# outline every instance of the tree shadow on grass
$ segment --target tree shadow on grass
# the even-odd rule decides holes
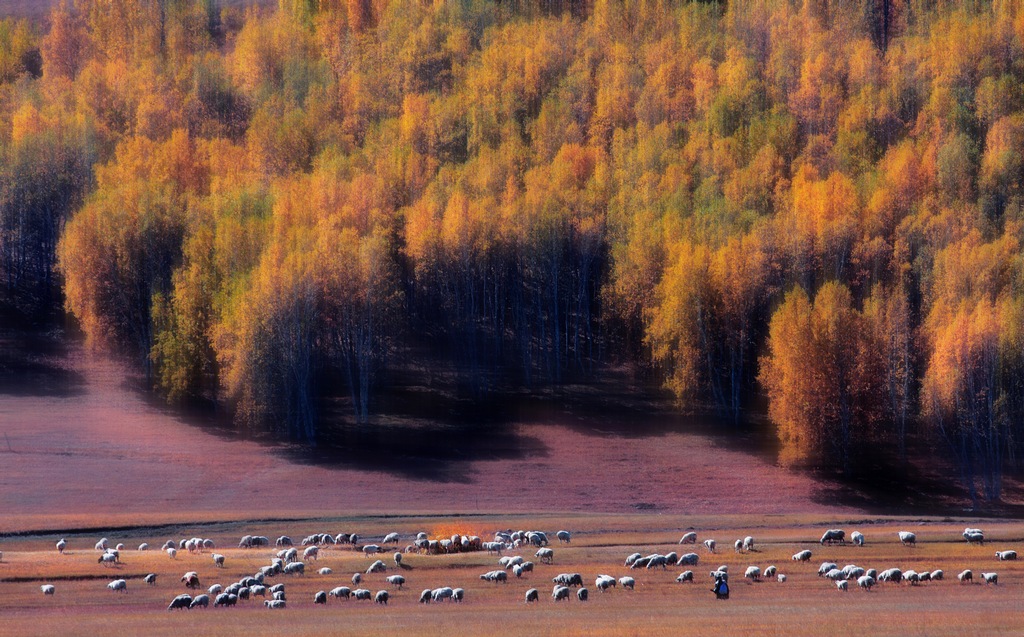
[[[66,360],[67,349],[62,340],[50,334],[42,332],[0,329],[0,395],[28,397],[69,397],[81,395],[85,392],[85,377],[79,373],[61,365],[61,361]]]

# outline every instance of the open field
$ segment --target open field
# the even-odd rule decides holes
[[[496,517],[368,517],[136,528],[106,533],[112,542],[124,542],[123,564],[113,569],[100,566],[92,546],[100,536],[92,533],[68,535],[69,549],[61,556],[53,548],[57,535],[29,535],[4,538],[0,577],[0,635],[193,634],[246,635],[282,632],[291,635],[342,634],[552,635],[761,634],[823,635],[863,628],[897,627],[900,635],[1021,634],[1019,606],[1024,590],[1024,562],[997,562],[994,551],[1019,547],[1024,539],[1023,523],[987,520],[981,524],[990,540],[983,546],[967,546],[959,533],[977,520],[826,518],[819,516],[749,516],[543,515]],[[291,535],[296,542],[310,532],[360,532],[366,541],[377,541],[390,530],[402,533],[402,547],[421,529],[435,536],[457,531],[485,535],[508,526],[552,532],[564,527],[574,531],[571,545],[554,544],[554,565],[537,564],[534,571],[503,585],[482,582],[478,574],[498,567],[497,556],[479,552],[447,556],[405,555],[405,569],[395,569],[387,550],[388,572],[364,576],[363,586],[375,592],[386,587],[384,577],[399,572],[408,579],[403,591],[393,590],[390,605],[330,599],[327,607],[313,606],[313,593],[350,583],[351,573],[364,570],[373,561],[349,547],[326,547],[304,577],[276,576],[267,583],[286,582],[287,610],[270,612],[259,599],[239,602],[238,608],[166,612],[166,606],[175,595],[186,592],[180,578],[185,571],[198,571],[204,588],[214,583],[229,584],[267,564],[276,549],[215,549],[227,556],[225,569],[215,567],[209,556],[180,552],[174,561],[158,550],[140,553],[133,548],[144,540],[157,547],[167,539],[196,535],[213,539],[218,547],[234,547],[242,534]],[[881,584],[869,593],[855,589],[843,594],[815,571],[823,560],[872,568],[944,569],[946,580],[915,585]],[[700,553],[700,565],[649,571],[624,568],[623,559],[632,552],[692,551]],[[590,590],[590,601],[552,602],[550,577],[563,572],[580,572]],[[822,547],[815,541],[829,525],[865,532],[867,545]],[[417,604],[421,589],[447,586],[466,588],[464,603]],[[733,593],[729,601],[715,601],[707,572],[721,564],[729,565]],[[776,564],[789,581],[745,582],[741,577],[746,566]],[[614,589],[602,594],[592,585],[598,573],[636,577],[636,591]],[[686,528],[696,528],[699,541],[712,536],[719,541],[718,554],[675,544]],[[999,585],[957,583],[956,574],[964,569],[999,572]],[[756,551],[737,555],[728,544],[749,533],[756,538]],[[899,545],[896,530],[916,530],[919,540],[916,548]],[[794,563],[789,557],[805,547],[815,551],[811,563]],[[696,584],[678,584],[673,580],[686,567],[696,571]],[[128,578],[126,595],[106,590],[108,580]],[[525,590],[538,587],[542,598],[534,605],[522,603]],[[139,579],[148,572],[158,573],[157,585],[148,586]],[[40,594],[42,583],[53,583],[58,590],[53,597]],[[510,553],[533,559],[533,548]],[[321,577],[315,571],[326,565],[334,574]]]

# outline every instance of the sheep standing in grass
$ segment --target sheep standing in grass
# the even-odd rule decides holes
[[[560,586],[556,585],[553,589],[552,595],[553,601],[557,602],[563,600],[569,601],[570,597],[570,589],[565,586]]]
[[[764,571],[764,578],[774,578],[777,572],[776,566],[770,564]]]
[[[824,562],[820,565],[817,573],[819,577],[824,576],[829,572],[834,569],[838,568],[838,565],[834,562]]]
[[[289,575],[304,575],[304,571],[305,565],[303,562],[294,562],[287,564],[284,568],[284,574]]]
[[[400,591],[406,580],[402,575],[392,575],[385,578],[387,582],[393,586],[396,586]]]
[[[151,548],[150,547],[148,543],[143,542],[138,546],[137,551],[147,551]]]
[[[561,530],[556,533],[556,536],[560,543],[571,543],[571,535],[569,531]]]
[[[998,584],[998,574],[993,572],[988,573],[982,573],[981,576],[983,580],[986,584],[994,584],[994,585]]]
[[[847,580],[840,580],[836,582],[837,589],[844,592],[848,592],[848,584]]]
[[[303,561],[314,560],[318,560],[319,548],[318,546],[308,546],[303,552]]]
[[[916,534],[911,532],[903,531],[899,531],[898,535],[900,542],[904,545],[916,546]]]
[[[452,594],[451,600],[456,603],[460,603],[464,600],[465,592],[463,588],[454,588]]]
[[[743,546],[743,542],[741,539],[737,539],[734,543],[734,551],[738,553],[742,551]]]
[[[340,586],[331,590],[327,595],[334,597],[338,599],[344,598],[345,599],[349,599],[351,592],[350,588],[342,586]]]
[[[379,545],[374,544],[370,544],[364,546],[362,550],[364,554],[368,557],[377,553],[380,552],[381,548]]]
[[[589,594],[588,589],[582,588],[577,591],[577,597],[579,601],[584,602],[588,600]]]
[[[960,583],[971,582],[973,581],[973,575],[972,571],[968,569],[961,572],[957,576]]]
[[[714,553],[715,551],[716,543],[714,539],[706,539],[703,543],[709,552]]]
[[[777,575],[777,579],[779,583],[785,583],[787,580],[787,576],[784,574],[781,574],[781,573]]]
[[[55,595],[55,589],[54,585],[47,584],[40,587],[41,591],[44,595]]]
[[[529,604],[529,603],[533,602],[538,601],[539,597],[539,592],[537,588],[532,588],[527,590],[525,594],[525,603]],[[427,590],[423,592],[428,592]]]
[[[761,569],[756,566],[750,566],[745,570],[744,578],[749,579],[755,582],[759,582],[761,578]]]
[[[202,594],[193,598],[193,599],[189,606],[190,610],[197,607],[208,608],[210,602],[210,598],[207,594]]]
[[[275,610],[280,609],[286,608],[286,600],[265,600],[264,604],[266,608]]]
[[[188,609],[193,599],[189,594],[183,594],[175,597],[168,606],[168,611],[176,609]]]
[[[635,586],[635,579],[627,576],[619,578],[619,585],[624,589],[634,590]]]
[[[822,535],[820,542],[821,545],[838,543],[845,544],[845,531],[841,529],[829,529]]]
[[[1016,551],[1010,550],[1000,551],[994,553],[998,560],[1003,561],[1011,561],[1017,559],[1017,555]]]
[[[742,547],[744,551],[754,551],[754,538],[751,536],[746,536],[743,540],[743,545]]]
[[[875,583],[875,579],[868,575],[863,575],[856,579],[859,587],[867,591],[868,591],[873,587]]]
[[[699,560],[699,555],[696,553],[687,553],[680,556],[679,557],[676,562],[677,565],[687,565],[694,566],[698,564]]]
[[[112,553],[105,553],[98,558],[98,563],[102,564],[106,567],[113,566],[117,563],[117,556]]]
[[[127,584],[126,580],[122,579],[118,579],[110,582],[107,586],[111,591],[118,592],[127,592]]]
[[[327,605],[327,593],[322,590],[317,592],[314,596],[314,604],[318,604]]]
[[[221,554],[213,553],[211,556],[215,565],[220,568],[224,568],[225,564],[225,556]]]
[[[942,581],[944,578],[944,571],[940,569],[933,571],[930,575],[930,579],[933,581]]]
[[[108,547],[109,539],[105,538],[100,539],[95,545],[95,550],[100,551],[105,551]]]
[[[793,555],[792,558],[793,561],[799,561],[806,562],[810,561],[813,553],[809,550],[803,550]]]
[[[155,585],[157,577],[156,573],[148,573],[144,578],[144,582],[150,585]]]
[[[691,531],[684,534],[681,538],[678,543],[681,544],[695,544],[697,540],[697,536],[696,532]]]
[[[864,546],[865,537],[862,533],[858,531],[853,531],[851,537],[852,543],[856,546]]]
[[[396,566],[400,567],[402,562],[403,556],[401,552],[395,552],[393,556],[393,560],[394,560]]]
[[[541,563],[552,564],[553,562],[553,556],[554,552],[553,549],[545,547],[546,548],[541,548],[535,553],[535,557],[539,558]]]
[[[174,547],[170,547],[166,549],[166,552],[170,559],[176,559],[177,554],[177,550]]]
[[[56,544],[56,548],[59,554],[63,554],[67,544],[66,540],[62,538]]]
[[[680,583],[687,582],[694,583],[694,574],[692,570],[688,570],[681,573],[677,576],[676,581]]]

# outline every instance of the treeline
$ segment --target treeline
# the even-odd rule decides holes
[[[1015,468],[1024,429],[1024,296],[1020,288],[1024,159],[1024,4],[1019,0],[952,2],[940,0],[751,0],[731,2],[516,1],[282,0],[275,11],[220,8],[214,0],[82,0],[55,8],[45,26],[0,22],[0,216],[5,299],[53,304],[51,274],[60,273],[65,301],[93,344],[126,348],[171,401],[200,396],[231,406],[239,424],[315,443],[325,396],[346,395],[356,421],[367,422],[388,369],[442,361],[460,371],[456,389],[480,400],[498,386],[538,387],[594,375],[607,360],[633,360],[657,370],[684,410],[713,408],[736,422],[763,391],[782,444],[781,461],[855,472],[858,459],[887,444],[904,455],[908,430],[919,424],[945,440],[972,498],[999,499],[1004,467]]]

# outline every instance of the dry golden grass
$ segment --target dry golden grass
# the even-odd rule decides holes
[[[348,634],[359,635],[560,635],[747,634],[827,635],[856,630],[896,630],[901,635],[1021,634],[1019,602],[1024,591],[1024,562],[997,562],[994,551],[1018,547],[1024,537],[1024,522],[877,518],[853,520],[815,516],[738,516],[677,518],[654,515],[546,515],[505,517],[335,518],[247,524],[229,521],[208,525],[143,528],[105,533],[112,543],[124,542],[123,564],[114,569],[97,565],[96,533],[66,535],[70,546],[65,556],[56,554],[53,534],[6,537],[0,544],[0,635],[248,635],[281,632],[290,635]],[[402,547],[420,529],[437,536],[457,532],[487,532],[508,527],[574,531],[572,545],[555,545],[555,562],[506,585],[481,582],[479,574],[497,567],[497,556],[478,553],[443,556],[405,555],[405,590],[395,591],[387,608],[368,602],[330,600],[327,607],[313,606],[313,593],[350,583],[352,573],[365,570],[371,561],[349,547],[325,548],[304,577],[277,577],[271,583],[286,582],[289,608],[282,611],[266,611],[260,600],[240,602],[237,608],[166,612],[168,601],[185,590],[179,580],[184,571],[198,570],[204,586],[230,583],[268,563],[274,549],[233,549],[242,534],[291,535],[296,542],[310,532],[357,532],[370,542],[393,530],[403,534]],[[917,586],[882,584],[869,593],[854,589],[844,594],[815,574],[823,560],[872,568],[944,569],[947,580]],[[686,567],[633,572],[622,565],[627,553],[698,551],[695,584],[677,584],[674,577]],[[175,561],[157,549],[166,539],[196,536],[211,537],[228,560],[224,570],[215,567],[208,553],[193,556],[182,550]],[[551,602],[551,577],[561,572],[580,572],[590,590],[591,601]],[[866,533],[867,546],[820,547],[816,541],[823,529],[834,526]],[[417,604],[420,590],[446,585],[467,589],[464,604]],[[711,593],[708,570],[727,564],[733,577],[731,600],[718,602]],[[615,589],[603,594],[593,588],[598,573],[635,576],[636,591]],[[777,565],[789,581],[742,582],[746,565]],[[675,543],[689,526],[719,542],[718,554]],[[956,574],[964,569],[999,572],[999,586],[958,584]],[[990,540],[983,546],[968,546],[959,535],[967,525],[983,527]],[[755,536],[756,552],[735,554],[730,543],[748,534]],[[390,567],[386,574],[364,575],[364,586],[374,591],[385,588],[384,577],[397,571]],[[899,545],[896,530],[916,530],[920,541],[915,548]],[[108,592],[105,584],[114,578],[128,578],[128,594]],[[810,563],[794,563],[789,556],[806,547],[816,554]],[[539,588],[542,601],[528,606],[521,600],[527,588]],[[39,586],[51,582],[58,588],[55,597],[42,596]],[[159,574],[156,586],[147,586],[140,578],[150,571]],[[142,554],[133,549],[143,540],[155,548]],[[315,572],[326,565],[335,573],[322,577]],[[533,549],[517,552],[532,560]],[[390,546],[383,559],[391,565]]]

